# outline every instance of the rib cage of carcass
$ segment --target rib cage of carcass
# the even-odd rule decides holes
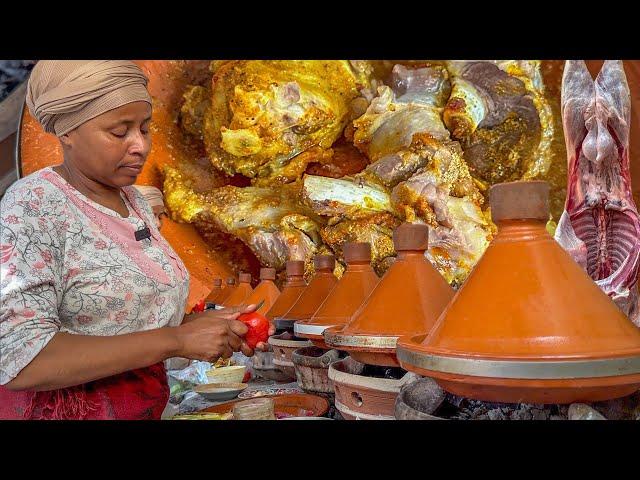
[[[249,186],[224,186],[203,192],[193,188],[194,180],[180,168],[166,168],[164,186],[166,201],[174,219],[218,229],[244,241],[263,265],[282,269],[287,259],[310,259],[317,252],[333,252],[341,259],[342,245],[348,241],[369,241],[372,245],[373,265],[382,274],[395,256],[390,233],[404,220],[430,225],[429,258],[450,283],[461,284],[488,244],[494,229],[484,203],[487,190],[492,183],[538,177],[549,169],[549,145],[554,134],[551,112],[544,93],[539,61],[476,61],[426,62],[395,65],[387,78],[377,78],[370,62],[326,61],[231,61],[212,64],[212,85],[195,87],[186,92],[182,115],[183,129],[203,138],[211,165],[231,176],[239,174],[251,179]],[[364,170],[332,165],[336,158],[335,149],[341,142],[355,146],[365,159]],[[312,174],[311,165],[330,165],[330,176]]]
[[[566,204],[556,231],[556,239],[636,325],[640,326],[637,283],[640,266],[640,216],[633,199],[630,174],[629,141],[631,110],[631,98],[622,61],[606,61],[594,82],[584,61],[566,61],[563,75],[561,104],[568,163],[568,178]]]

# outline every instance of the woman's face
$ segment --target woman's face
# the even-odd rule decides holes
[[[130,103],[102,114],[86,122],[60,138],[65,150],[65,159],[84,175],[92,180],[111,187],[120,187],[132,185],[141,172],[151,147],[150,125],[152,108],[147,102],[140,101]]]

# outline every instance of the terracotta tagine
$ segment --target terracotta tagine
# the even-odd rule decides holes
[[[294,326],[294,331],[297,336],[309,339],[315,346],[325,349],[331,349],[324,342],[323,331],[328,328],[339,325],[345,325],[378,283],[379,279],[371,265],[371,247],[369,243],[361,242],[349,242],[344,244],[343,249],[344,258],[347,265],[346,271],[330,293],[310,319],[296,322]]]
[[[548,200],[549,185],[544,182],[516,182],[494,185],[490,191],[492,218],[500,230],[468,278],[429,334],[409,335],[398,341],[397,356],[403,368],[435,378],[443,389],[460,396],[491,402],[562,403],[601,401],[629,395],[640,388],[640,332],[544,228],[549,215]]]
[[[286,271],[287,279],[283,287],[282,292],[266,315],[268,319],[272,321],[276,318],[281,316],[288,311],[300,296],[306,287],[304,279],[304,261],[287,261],[286,266]]]
[[[223,291],[222,284],[222,279],[220,278],[216,278],[214,279],[213,280],[213,287],[210,293],[207,298],[209,302],[216,303],[216,299],[221,295]]]
[[[301,320],[308,320],[315,312],[337,283],[337,279],[333,273],[335,266],[335,257],[332,255],[315,255],[314,262],[315,274],[307,287],[289,310],[280,316],[275,318],[275,325],[277,329],[289,331],[293,332],[295,322]]]
[[[223,303],[224,307],[232,307],[240,305],[246,302],[247,298],[250,296],[253,291],[251,284],[252,279],[251,274],[247,273],[240,273],[239,278],[239,282],[237,286],[233,292],[227,297]]]
[[[265,315],[271,308],[280,295],[280,291],[274,282],[276,278],[276,270],[273,268],[260,268],[260,279],[261,281],[245,301],[246,304],[260,304],[260,302],[264,302],[257,312]]]
[[[324,331],[325,342],[330,347],[347,351],[355,360],[367,364],[389,366],[398,366],[395,351],[397,337],[404,335],[415,335],[429,331],[454,295],[454,291],[426,258],[424,254],[428,247],[428,225],[404,223],[394,231],[393,238],[397,258],[363,304],[356,312],[346,326],[332,327]]]
[[[219,305],[223,304],[226,300],[236,288],[236,281],[235,277],[228,277],[226,280],[226,286],[217,296],[214,303]],[[213,302],[210,294],[205,301],[209,302]]]

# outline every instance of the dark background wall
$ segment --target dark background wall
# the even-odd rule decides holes
[[[19,120],[19,113],[24,101],[26,85],[25,81],[36,61],[30,60],[0,60],[0,198],[9,185],[17,179],[17,174],[14,163],[14,152],[16,145],[16,132]]]

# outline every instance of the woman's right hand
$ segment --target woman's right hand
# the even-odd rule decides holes
[[[247,333],[248,327],[243,323],[237,320],[238,316],[248,311],[253,311],[255,305],[240,309],[210,310],[199,313],[191,314],[189,321],[175,328],[175,333],[178,343],[178,352],[177,356],[204,361],[215,362],[219,357],[226,358],[231,357],[234,351],[241,351],[249,357],[254,352],[247,346],[242,337]]]

